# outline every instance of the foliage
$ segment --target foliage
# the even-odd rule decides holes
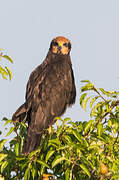
[[[12,79],[12,73],[10,69],[6,66],[0,65],[0,74],[1,74],[3,78],[7,80],[8,75],[10,80]],[[0,61],[5,59],[12,63],[13,63],[13,61],[9,56],[5,55],[3,55],[2,50],[0,47]]]
[[[83,85],[81,89],[80,105],[85,111],[90,108],[90,115],[91,119],[88,121],[78,122],[74,122],[67,118],[63,119],[57,118],[56,126],[53,126],[45,131],[40,147],[35,151],[32,152],[28,155],[22,155],[21,151],[22,151],[23,142],[26,137],[26,132],[27,126],[25,123],[13,122],[5,118],[3,120],[6,126],[9,122],[12,126],[6,136],[8,136],[15,131],[16,135],[9,143],[9,147],[5,145],[7,139],[2,139],[0,142],[0,173],[2,177],[5,177],[5,180],[10,179],[15,179],[20,180],[24,178],[26,180],[34,180],[42,177],[43,174],[51,173],[52,172],[58,180],[79,180],[98,179],[102,180],[107,179],[119,179],[119,102],[118,98],[119,92],[115,91],[106,91],[101,88],[96,88],[90,81],[86,80],[87,81],[82,81]]]

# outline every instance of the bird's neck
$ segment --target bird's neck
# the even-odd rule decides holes
[[[70,54],[65,55],[52,53],[49,49],[48,55],[47,53],[46,60],[45,59],[46,63],[53,63],[55,61],[59,61],[60,59],[69,64],[72,65],[71,61]]]

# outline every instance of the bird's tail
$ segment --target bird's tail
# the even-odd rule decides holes
[[[37,149],[40,145],[42,136],[42,133],[38,134],[37,134],[30,129],[30,128],[29,126],[28,131],[27,138],[23,145],[22,154],[28,154],[33,151]]]
[[[13,121],[22,122],[22,121],[25,122],[26,120],[27,115],[27,111],[25,106],[25,102],[23,105],[21,105],[13,115],[12,118]]]
[[[29,123],[28,131],[27,134],[27,138],[23,145],[22,153],[24,154],[28,154],[33,151],[37,149],[39,146],[40,145],[43,132],[38,134],[37,134],[32,130],[34,129],[31,129],[29,121],[28,123]],[[26,108],[25,103],[22,105],[21,105],[13,115],[12,118],[13,121],[18,122],[25,122],[25,121],[30,119],[30,109],[29,112]]]

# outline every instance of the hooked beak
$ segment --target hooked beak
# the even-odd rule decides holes
[[[58,46],[58,51],[62,50],[61,49],[61,46]]]

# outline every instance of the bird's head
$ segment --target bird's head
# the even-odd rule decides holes
[[[49,50],[55,54],[65,55],[69,54],[69,53],[71,49],[71,45],[70,41],[66,38],[62,36],[57,36],[59,37],[54,38],[51,43],[50,48]]]

